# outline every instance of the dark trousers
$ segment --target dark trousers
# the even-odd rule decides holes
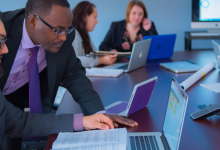
[[[25,107],[29,107],[29,83],[26,84],[14,92],[8,95],[4,95],[6,96],[4,97],[16,107],[20,108],[23,111]],[[3,142],[3,146],[5,150],[21,150],[21,148],[22,138],[13,138],[5,135],[4,138]]]

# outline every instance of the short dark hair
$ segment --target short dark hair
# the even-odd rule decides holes
[[[0,10],[0,21],[2,18],[2,14]]]
[[[28,0],[26,4],[25,11],[25,17],[28,17],[30,15],[34,15],[45,16],[49,14],[50,14],[53,5],[59,6],[66,7],[70,8],[70,5],[68,1],[66,0]]]

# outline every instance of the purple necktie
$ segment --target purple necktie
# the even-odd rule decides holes
[[[30,48],[31,53],[32,53],[29,63],[29,101],[30,113],[42,113],[41,95],[40,90],[40,85],[39,74],[37,60],[37,56],[39,48],[40,47],[33,47],[35,48]],[[41,138],[39,137],[33,137],[31,138],[38,142],[39,142]]]

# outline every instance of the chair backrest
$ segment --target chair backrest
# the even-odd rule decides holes
[[[65,91],[63,95],[59,95],[60,96],[62,97],[61,101],[56,112],[56,115],[65,114],[75,114],[82,113],[82,111],[79,104],[76,102],[75,101],[72,96],[66,88]],[[61,88],[59,88],[57,93],[59,93],[59,89]],[[58,94],[56,95],[58,96]]]

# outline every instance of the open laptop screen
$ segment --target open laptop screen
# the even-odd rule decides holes
[[[220,68],[220,46],[216,41],[212,40],[212,42],[214,50],[217,60],[218,67]]]
[[[177,82],[173,79],[171,84],[171,88],[170,92],[169,99],[166,112],[163,129],[163,132],[165,136],[171,150],[177,150],[178,148],[184,120],[187,103],[187,96],[183,90],[181,88]]]

